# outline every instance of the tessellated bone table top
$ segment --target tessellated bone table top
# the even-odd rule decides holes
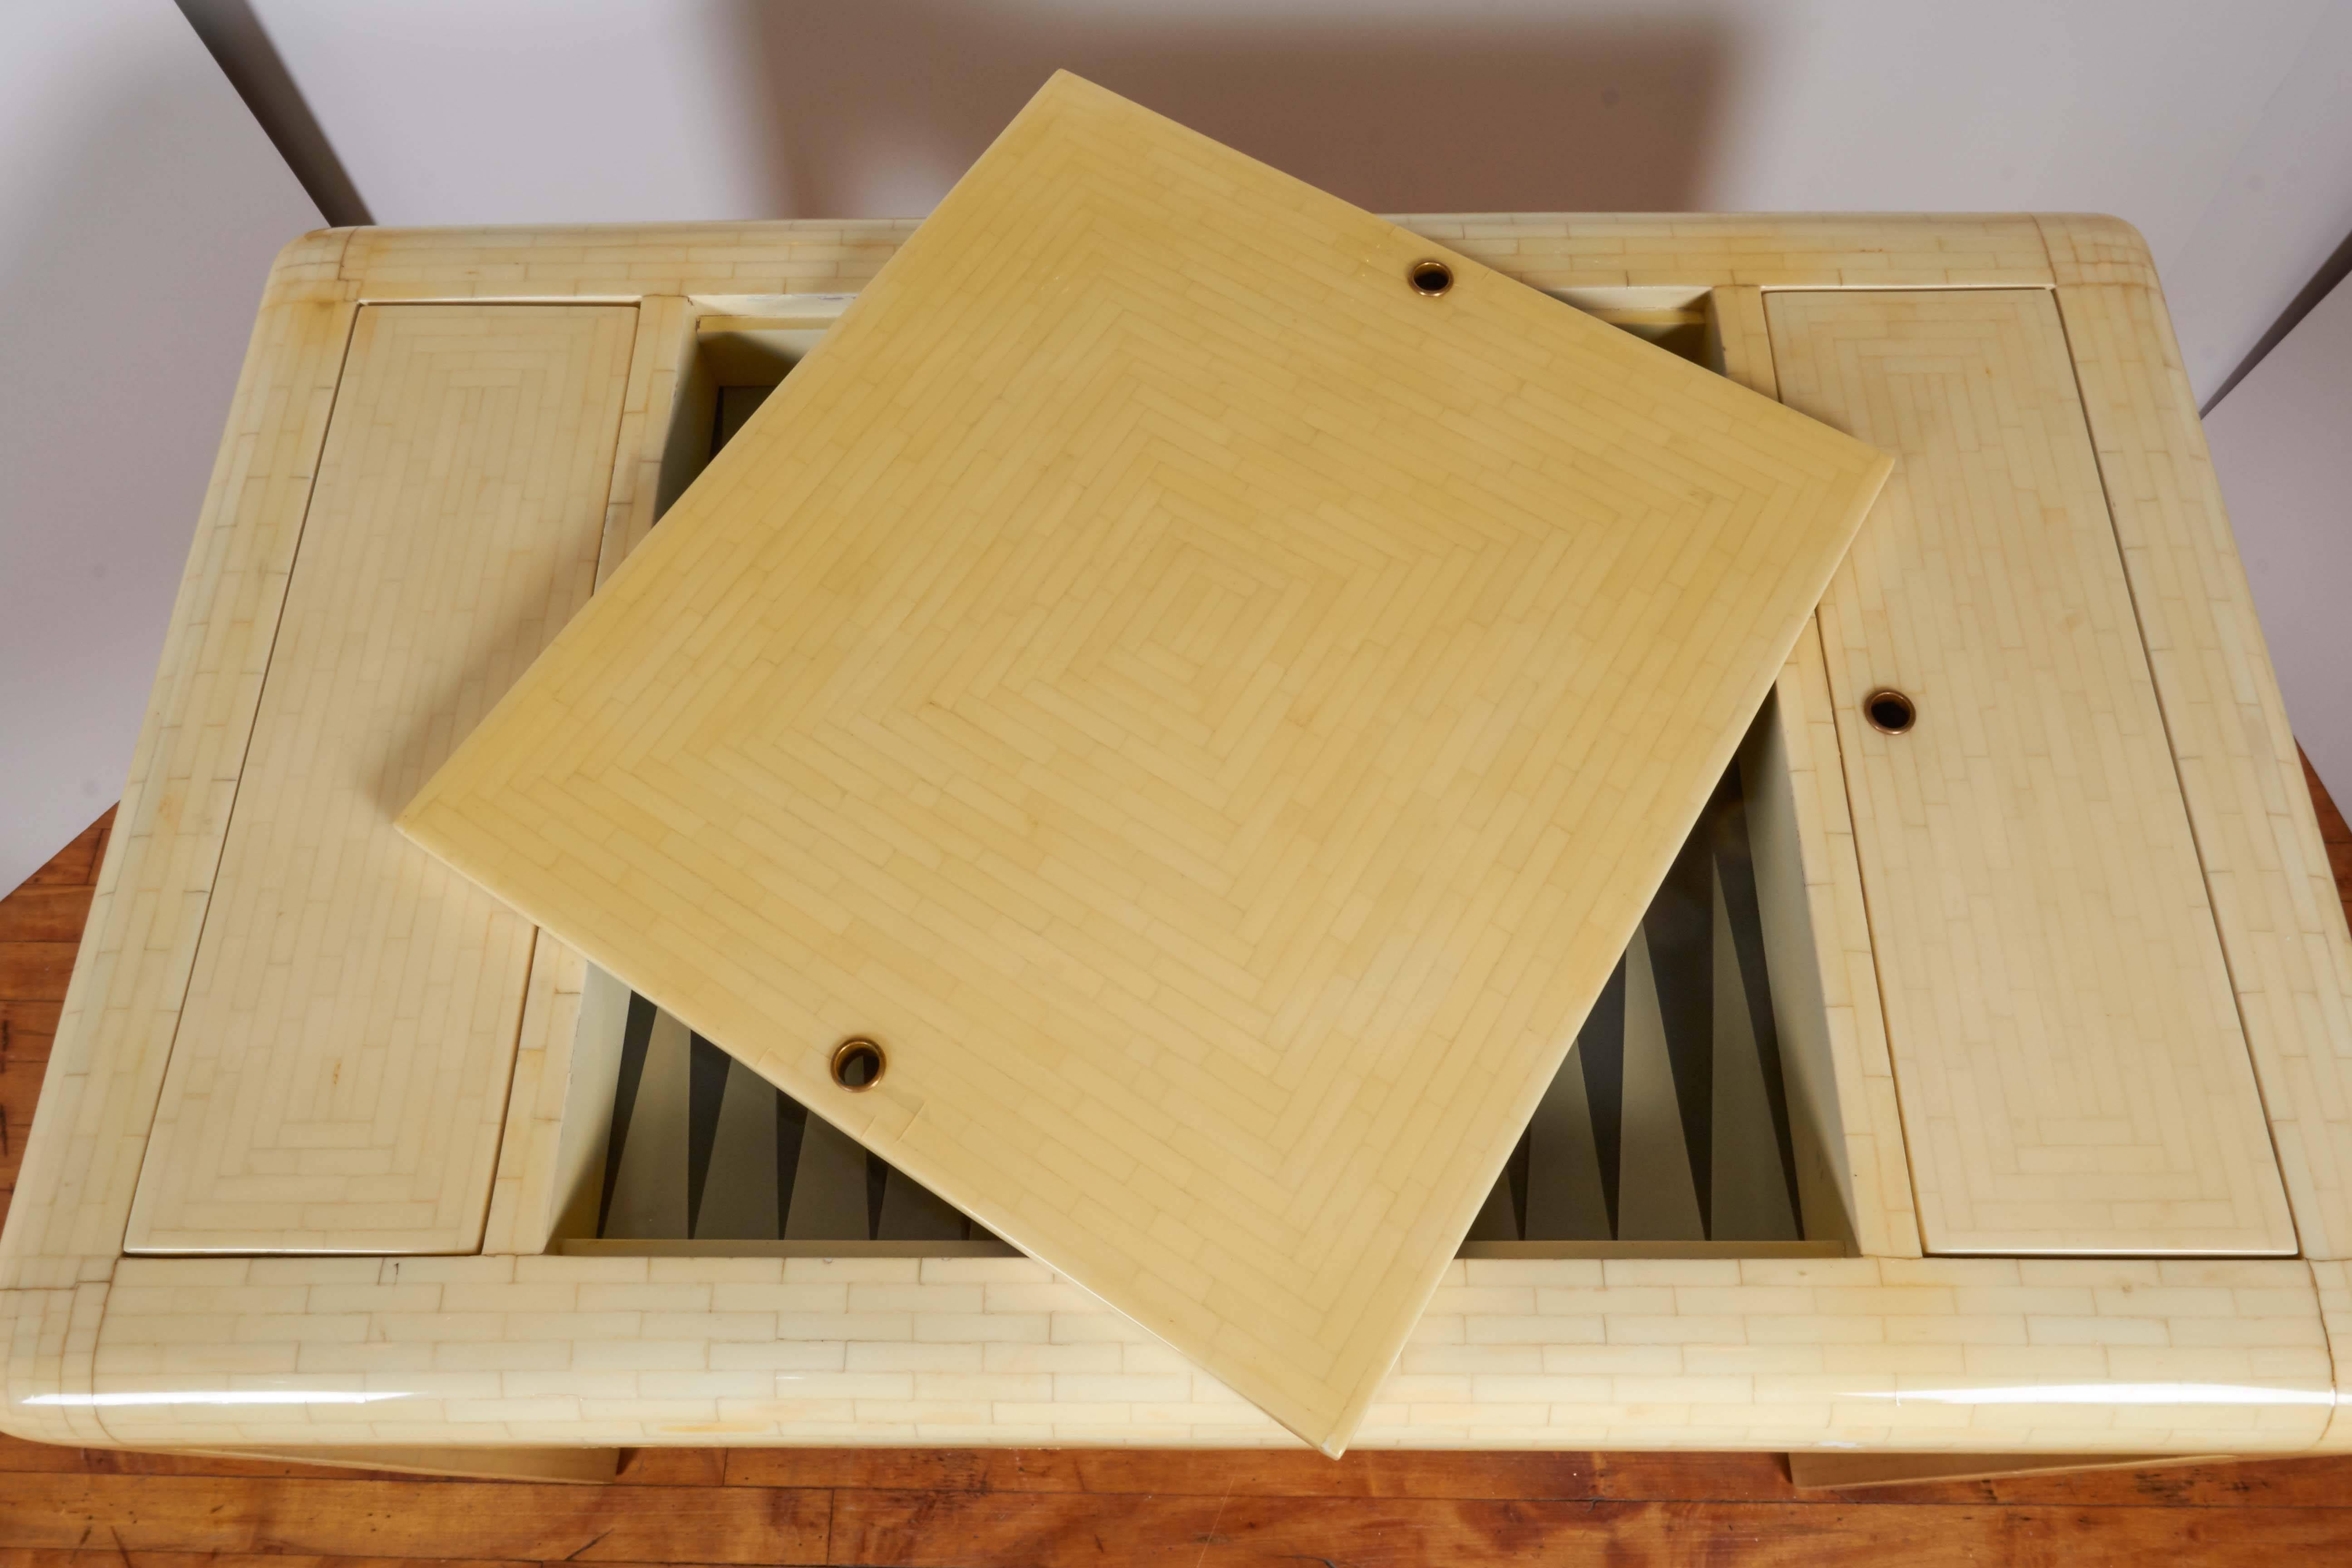
[[[404,831],[1001,1235],[1065,1271],[1319,1446],[1346,1444],[1887,472],[1881,453],[1066,75],[1047,86],[406,811]],[[888,1068],[866,1093],[830,1081],[831,1054],[848,1037],[879,1040]]]
[[[1417,215],[1400,228],[1898,454],[1898,469],[1776,682],[1738,766],[1769,985],[1805,1239],[1470,1248],[1444,1274],[1353,1439],[1357,1447],[1589,1449],[1596,1446],[2239,1454],[2351,1447],[2352,949],[2146,248],[2125,224],[2088,216]],[[0,1238],[0,1428],[47,1441],[547,1467],[518,1445],[775,1444],[1288,1445],[1297,1441],[1215,1376],[1045,1264],[1022,1258],[691,1241],[594,1242],[616,1062],[593,1051],[628,990],[396,833],[393,816],[590,589],[608,586],[743,408],[837,321],[917,225],[811,222],[319,233],[290,243],[268,279]],[[2100,1033],[2062,1027],[2072,972],[2126,998],[2139,952],[2096,909],[2161,872],[2165,908],[2135,912],[2191,957],[2210,931],[2233,1002]],[[2294,1235],[2260,1222],[2263,1169],[2233,1116],[2184,1130],[2162,1111],[2251,1062]],[[1881,681],[1914,690],[1919,728],[1880,737],[1856,700]],[[2034,861],[2097,784],[2095,854]],[[2101,1163],[2138,1162],[2176,1202],[2134,1213]],[[2191,830],[2161,867],[2126,854],[2170,803]],[[2237,1235],[2216,1236],[2206,1186],[2258,1197]],[[2086,1257],[2132,1228],[2160,1258]],[[2013,513],[2052,497],[2066,527],[2015,527]],[[1997,897],[2009,929],[1940,916]],[[356,697],[394,721],[318,722]],[[1620,1126],[1620,1183],[1639,1180],[1630,1114]],[[2194,1148],[2227,1131],[2234,1161],[2206,1169]],[[1678,1140],[1675,1099],[1643,1113]],[[2102,747],[2089,770],[2052,742]]]

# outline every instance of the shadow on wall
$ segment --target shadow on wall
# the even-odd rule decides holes
[[[771,135],[789,185],[776,209],[801,217],[908,216],[926,213],[1055,68],[1066,68],[1371,211],[1681,211],[1698,204],[1734,42],[1717,21],[1590,23],[1439,17],[1413,25],[1091,14],[1060,23],[1028,7],[931,0],[874,0],[856,5],[743,0],[744,47],[765,72]]]
[[[103,810],[121,788],[266,270],[278,246],[318,221],[289,181],[242,156],[236,108],[192,45],[188,59],[152,48],[152,36],[98,21],[85,51],[47,69],[76,72],[52,97],[40,142],[14,148],[23,160],[0,230],[0,332],[14,374],[0,387],[0,893],[15,886]]]

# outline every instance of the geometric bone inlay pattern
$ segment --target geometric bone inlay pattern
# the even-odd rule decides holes
[[[2047,289],[1959,291],[1774,292],[1766,305],[1783,398],[1899,456],[1898,466],[1819,612],[1925,1245],[1932,1252],[2169,1254],[2294,1252],[2297,1242],[2058,311]],[[1912,696],[1917,720],[1905,733],[1883,734],[1863,720],[1866,697],[1885,686]]]
[[[1046,86],[406,810],[411,836],[982,1225],[1068,1275],[1328,1452],[1345,1446],[1617,963],[1886,472],[1879,452],[1066,75]],[[866,1093],[830,1083],[832,1048],[853,1034],[880,1040],[889,1067]],[[1451,289],[1427,298],[1406,280],[1430,257],[1452,267]]]
[[[1645,914],[1627,963],[1621,962],[1472,1226],[1470,1243],[1800,1239],[1794,1150],[1740,776],[1738,767],[1727,773]],[[599,1239],[952,1242],[988,1238],[985,1230],[643,997],[632,996],[619,1026],[618,1071],[594,1233]],[[776,387],[773,383],[717,387],[710,452],[722,448]]]
[[[1468,1234],[1471,1242],[1792,1240],[1801,1238],[1790,1131],[1737,773],[1717,791],[1518,1144]],[[601,1239],[956,1243],[992,1239],[964,1215],[640,995],[626,1007],[595,1234]]]
[[[400,305],[360,309],[318,470],[129,1223],[130,1251],[460,1252],[480,1246],[532,942],[531,925],[402,837],[393,816],[592,593],[637,314],[634,306]]]
[[[597,1237],[620,1239],[958,1242],[992,1239],[952,1207],[852,1141],[642,996],[632,996],[626,1012],[613,1116],[598,1208]]]

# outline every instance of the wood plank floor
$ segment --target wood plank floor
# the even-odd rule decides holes
[[[1057,1568],[1075,1563],[1347,1565],[1717,1562],[1830,1568],[1859,1563],[2051,1564],[2181,1563],[2260,1565],[2352,1561],[2352,1457],[1875,1489],[1843,1496],[1795,1491],[1778,1456],[1726,1454],[1352,1454],[1336,1464],[1311,1454],[1005,1450],[639,1450],[610,1488],[431,1479],[295,1465],[52,1447],[0,1438],[0,1568],[375,1568],[573,1562],[604,1564],[835,1563]],[[110,818],[109,812],[0,905],[0,1205],[11,1190]],[[2352,911],[2352,829],[2311,776],[2339,888]]]
[[[72,964],[115,814],[111,807],[0,903],[0,1217],[11,1198]]]

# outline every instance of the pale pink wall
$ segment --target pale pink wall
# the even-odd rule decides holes
[[[2338,285],[2205,418],[2207,435],[2294,731],[2331,794],[2340,803],[2352,807],[2352,281]]]
[[[0,378],[0,894],[13,888],[120,795],[173,601],[269,258],[288,239],[320,222],[314,209],[170,0],[73,0],[7,6],[0,23],[0,330],[7,373]]]

